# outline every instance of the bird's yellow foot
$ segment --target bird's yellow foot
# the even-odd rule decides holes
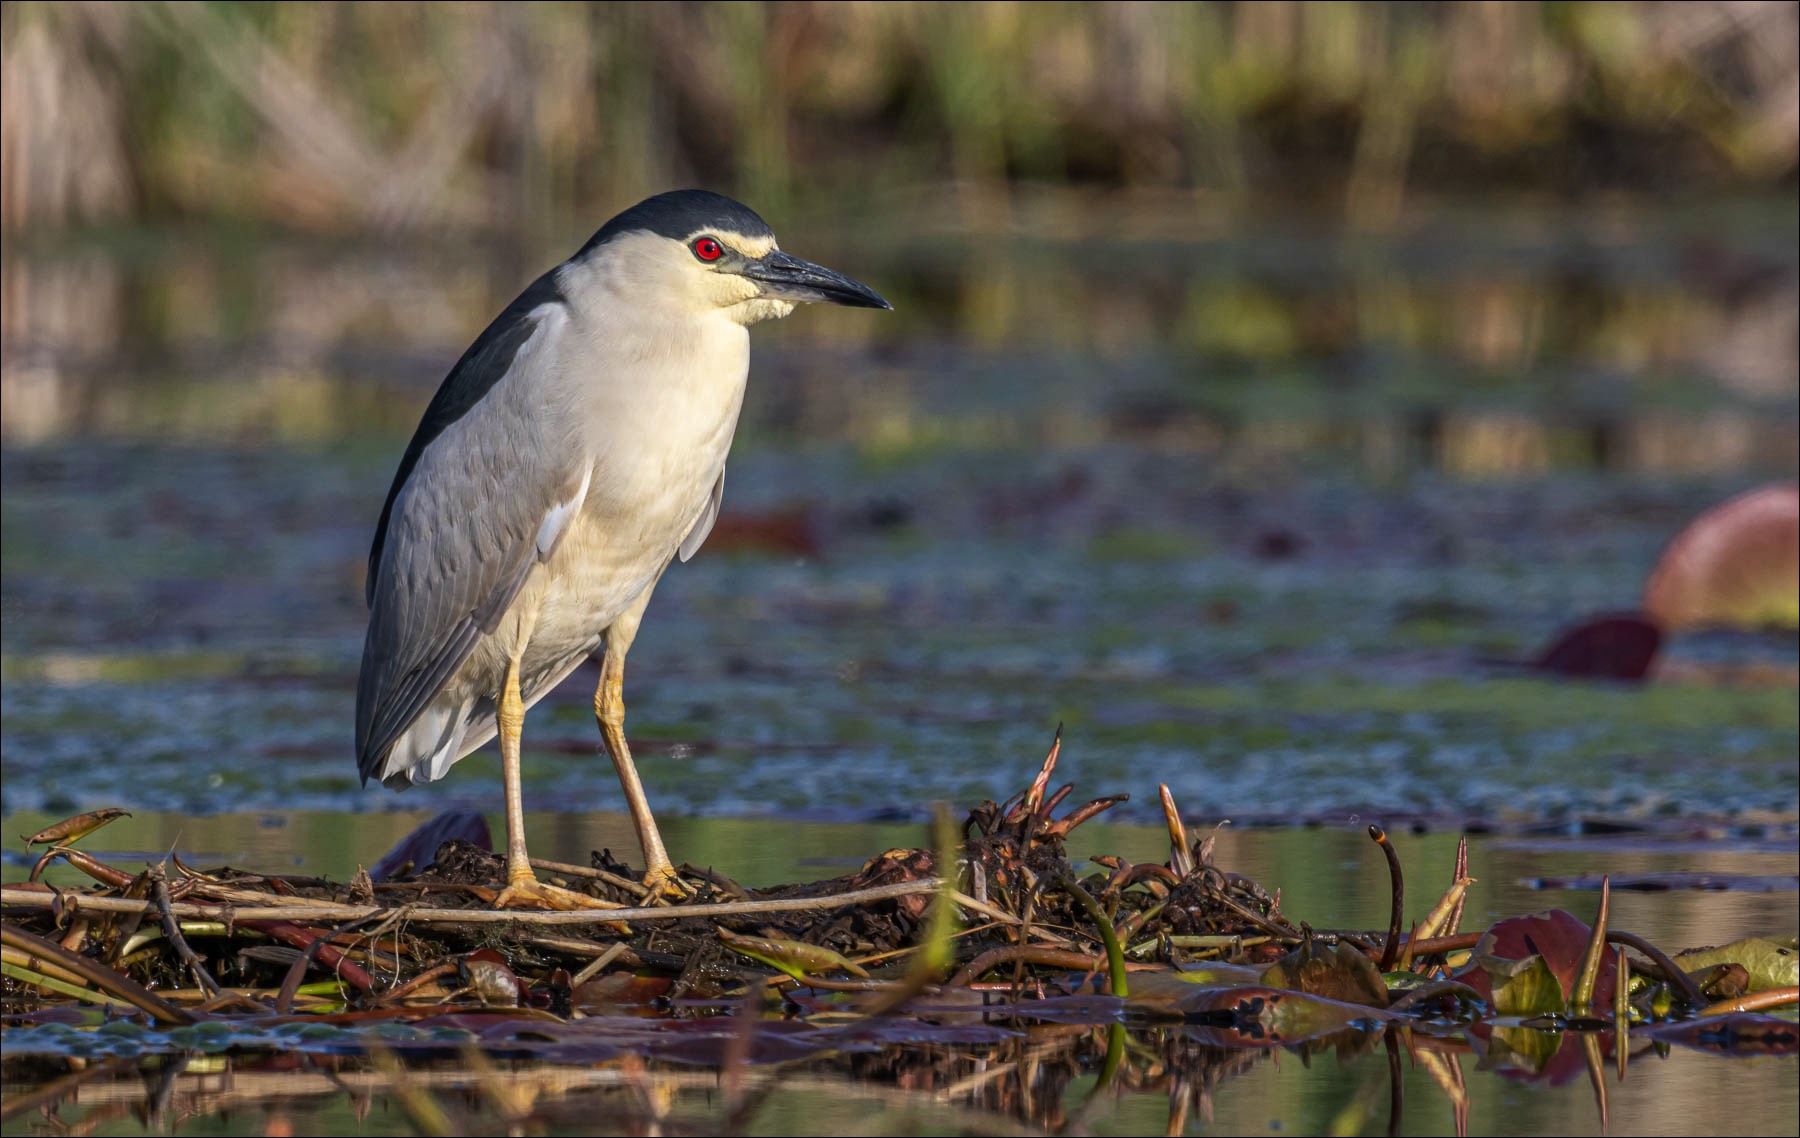
[[[510,878],[508,886],[493,899],[494,907],[504,909],[544,909],[562,911],[575,911],[585,909],[609,909],[621,906],[568,889],[543,883],[533,875],[527,874]]]
[[[648,900],[652,905],[692,899],[697,892],[682,879],[672,865],[665,864],[646,871],[641,883],[649,890]]]

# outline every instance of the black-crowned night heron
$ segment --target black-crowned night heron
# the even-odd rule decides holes
[[[672,558],[690,559],[715,522],[748,372],[748,325],[788,315],[799,301],[888,309],[891,305],[863,284],[780,251],[768,224],[744,205],[715,193],[686,189],[654,196],[608,221],[576,254],[535,281],[492,322],[448,373],[405,451],[381,514],[370,555],[366,596],[371,610],[358,687],[356,737],[360,773],[397,788],[434,779],[498,733],[506,797],[508,886],[501,905],[573,907],[586,898],[536,881],[523,834],[519,743],[525,711],[588,657],[599,654],[602,669],[594,706],[604,741],[619,774],[653,884],[673,885],[675,876],[626,745],[622,688],[624,661],[654,588]]]

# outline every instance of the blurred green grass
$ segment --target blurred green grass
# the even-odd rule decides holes
[[[652,191],[695,182],[735,191],[771,213],[795,206],[852,217],[874,200],[950,187],[945,220],[978,229],[1010,222],[1016,188],[1034,184],[1202,194],[1204,209],[1238,215],[1278,199],[1310,203],[1368,226],[1393,224],[1415,189],[1542,194],[1755,192],[1794,184],[1794,4],[1507,3],[885,4],[432,4],[408,3],[7,4],[0,22],[7,95],[0,113],[7,160],[1,216],[8,232],[192,218],[322,232],[487,230],[538,238],[564,232]]]

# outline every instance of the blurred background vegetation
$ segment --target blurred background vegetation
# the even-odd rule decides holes
[[[1366,415],[1403,403],[1435,455],[1474,471],[1590,460],[1704,469],[1792,449],[1762,416],[1794,395],[1798,7],[1792,3],[1268,3],[683,3],[679,4],[9,3],[0,17],[0,203],[5,437],[42,440],[84,430],[331,435],[373,421],[404,430],[416,395],[504,300],[618,209],[654,191],[694,183],[738,194],[773,219],[795,250],[854,261],[901,304],[895,321],[791,321],[774,343],[943,343],[984,353],[982,391],[997,391],[992,352],[1107,359],[1069,382],[1112,401],[1063,416],[1062,441],[1093,442],[1095,414],[1163,428],[1183,412]],[[783,416],[847,432],[859,445],[902,448],[993,431],[1021,410],[1010,392],[997,415],[928,422],[944,393],[906,381],[848,407],[829,385],[780,401]],[[1479,427],[1445,423],[1439,403],[1461,403],[1470,379],[1505,385],[1535,370],[1576,435],[1552,439],[1493,405]],[[1677,414],[1621,438],[1590,437],[1622,399],[1659,401]],[[1760,401],[1749,417],[1694,419],[1694,383]],[[1349,376],[1368,401],[1319,409],[1319,370]],[[369,399],[397,378],[407,403],[391,414]]]
[[[201,218],[308,231],[567,233],[658,189],[696,182],[735,191],[773,214],[804,208],[864,209],[899,190],[955,185],[961,225],[999,224],[1021,186],[1188,193],[1207,214],[1239,214],[1287,201],[1377,227],[1400,221],[1408,192],[1528,192],[1564,198],[1615,191],[1704,194],[1793,185],[1796,157],[1796,6],[1791,3],[1264,3],[681,3],[677,4],[9,3],[4,14],[4,222],[8,232]]]

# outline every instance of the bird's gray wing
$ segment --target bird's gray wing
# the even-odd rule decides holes
[[[388,751],[433,700],[483,634],[494,631],[535,564],[548,557],[586,492],[589,469],[562,417],[546,412],[542,381],[554,365],[568,313],[551,276],[545,276],[508,307],[459,360],[432,401],[401,462],[371,549],[368,595],[371,611],[358,688],[357,741],[359,769],[364,779],[378,771]]]
[[[725,473],[722,468],[706,503],[681,543],[678,551],[680,560],[685,563],[697,552],[711,531],[718,517],[722,501]]]

